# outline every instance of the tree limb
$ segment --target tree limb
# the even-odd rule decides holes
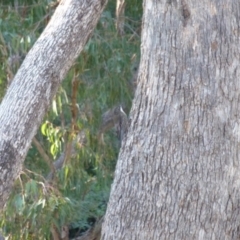
[[[48,165],[51,170],[54,174],[55,171],[55,168],[51,160],[43,148],[39,142],[36,138],[35,136],[33,139],[33,143],[42,157]]]
[[[10,193],[14,182],[21,170],[23,162],[30,146],[33,138],[58,88],[74,61],[82,50],[90,36],[97,23],[102,11],[106,4],[107,0],[63,0],[59,5],[48,25],[42,34],[28,54],[14,78],[0,106],[0,171],[0,209],[3,207]]]

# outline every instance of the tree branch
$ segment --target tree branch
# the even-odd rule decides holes
[[[90,36],[97,23],[102,11],[106,4],[106,0],[65,0],[60,3],[48,25],[42,34],[28,54],[14,78],[0,106],[0,171],[0,209],[3,207],[10,193],[14,180],[18,177],[22,167],[23,162],[36,132],[40,125],[44,116],[47,111],[58,88],[74,61],[82,50]]]
[[[55,168],[51,160],[47,154],[44,150],[43,148],[39,142],[36,138],[37,137],[34,137],[32,143],[33,141],[33,143],[37,149],[41,156],[45,161],[46,162],[53,173],[55,172]]]

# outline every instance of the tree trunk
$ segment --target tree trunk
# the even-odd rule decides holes
[[[121,36],[125,35],[124,34],[125,15],[124,12],[125,14],[125,4],[126,6],[125,0],[117,0],[116,3],[116,25],[117,33]]]
[[[240,143],[240,32],[239,22],[240,16],[240,0],[204,0],[200,1],[192,0],[144,0],[144,8],[141,59],[137,88],[131,114],[131,123],[127,137],[122,146],[117,165],[109,203],[102,232],[102,240],[123,240],[196,239],[240,239],[240,153],[239,149]]]
[[[102,11],[106,3],[106,0],[63,0],[59,5],[50,22],[27,56],[21,67],[17,73],[6,94],[0,106],[0,208],[2,208],[11,190],[11,186],[20,173],[22,164],[33,138],[47,110],[58,87],[76,58],[80,53],[96,25]]]

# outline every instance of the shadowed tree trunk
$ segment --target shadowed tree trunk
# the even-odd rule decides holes
[[[131,114],[131,123],[129,131],[120,151],[109,203],[102,231],[102,240],[123,240],[196,239],[240,239],[240,147],[240,29],[239,25],[240,13],[240,0],[144,0],[144,8],[141,53],[141,60],[137,88]]]
[[[107,1],[105,0],[64,0],[60,2],[50,22],[27,56],[12,82],[0,106],[0,208],[2,208],[7,199],[14,181],[19,175],[23,161],[30,146],[32,139],[36,132],[61,82],[76,58],[84,47],[97,23],[103,9]]]

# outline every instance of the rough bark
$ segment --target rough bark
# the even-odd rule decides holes
[[[2,208],[11,190],[11,186],[19,174],[23,162],[32,140],[47,110],[58,87],[76,58],[84,47],[96,25],[102,11],[106,3],[106,0],[63,0],[57,8],[50,22],[27,56],[12,82],[0,106],[0,204],[0,208]]]
[[[117,0],[116,3],[116,25],[117,33],[121,36],[125,35],[124,34],[124,29],[125,17],[124,12],[125,14],[125,4],[126,6],[125,0]]]
[[[240,239],[240,153],[239,149],[240,139],[240,36],[239,20],[240,16],[240,0],[204,0],[200,1],[192,0],[144,0],[143,28],[141,49],[142,53],[137,88],[131,114],[131,123],[127,137],[123,144],[120,152],[109,202],[102,231],[102,240],[131,240],[182,239],[186,240],[201,239]]]

